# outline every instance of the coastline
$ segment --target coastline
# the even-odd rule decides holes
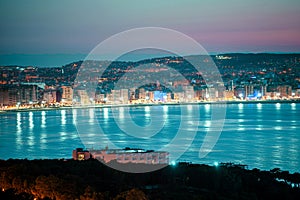
[[[99,108],[123,107],[135,107],[156,106],[161,106],[168,105],[172,106],[187,105],[206,105],[204,104],[216,105],[214,104],[220,105],[229,104],[227,105],[234,104],[268,104],[285,103],[283,104],[292,103],[300,103],[300,99],[293,99],[289,100],[250,100],[228,101],[212,101],[190,102],[177,102],[179,103],[174,102],[166,103],[147,103],[125,104],[108,104],[96,105],[98,104],[93,105],[71,106],[58,106],[54,107],[32,108],[24,108],[14,109],[0,110],[0,114],[12,112],[20,112],[39,111],[59,110],[76,109]]]

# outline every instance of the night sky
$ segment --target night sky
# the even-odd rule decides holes
[[[232,0],[188,0],[184,1],[180,0],[165,1],[159,0],[146,1],[142,0],[118,1],[90,0],[86,1],[80,0],[54,0],[50,1],[28,0],[19,1],[15,0],[0,0],[0,54],[3,59],[0,64],[7,62],[3,56],[9,54],[87,54],[100,42],[113,35],[129,29],[149,26],[170,28],[181,32],[191,37],[201,44],[209,52],[300,52],[300,0],[254,0],[250,1]]]

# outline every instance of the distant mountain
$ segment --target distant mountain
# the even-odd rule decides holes
[[[87,54],[0,54],[0,66],[23,66],[46,67],[61,67],[67,65],[74,62],[85,60]],[[210,55],[214,58],[217,56],[227,56],[240,61],[253,60],[254,57],[258,61],[262,61],[266,59],[292,59],[296,57],[300,58],[300,53],[290,53],[286,54],[282,53],[227,53],[217,54],[215,53]],[[171,57],[175,58],[174,56],[158,54],[153,55],[147,54],[137,54],[132,55],[128,55],[119,57],[118,61],[143,63],[144,62],[152,61],[156,59]],[[192,55],[186,57],[196,57]]]

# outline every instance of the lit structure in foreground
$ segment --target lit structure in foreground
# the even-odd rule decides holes
[[[101,150],[83,150],[82,148],[78,148],[74,150],[73,151],[73,159],[76,160],[86,160],[90,158],[93,158],[101,161],[105,163],[108,163],[112,161],[115,161],[122,164],[132,163],[139,164],[169,164],[169,153],[164,151],[145,150],[143,149],[129,148],[127,147],[123,149],[110,149],[106,148]]]

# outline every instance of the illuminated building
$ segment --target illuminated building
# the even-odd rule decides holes
[[[77,149],[73,150],[72,155],[73,159],[76,160],[86,160],[91,158],[91,155],[89,151],[85,150],[82,149],[84,148],[75,148]]]
[[[61,86],[62,92],[62,102],[65,104],[72,104],[73,96],[73,90],[71,86]]]
[[[146,99],[146,92],[144,88],[140,88],[139,91],[139,99]]]
[[[0,91],[0,105],[3,106],[14,106],[18,103],[24,105],[32,104],[37,102],[37,86],[35,85],[8,85],[4,86],[1,86]]]
[[[91,104],[87,91],[82,89],[77,89],[76,91],[78,96],[80,100],[80,104],[83,105],[89,105]]]
[[[57,90],[53,89],[48,89],[44,91],[43,96],[43,101],[44,101],[49,104],[53,104],[57,102]]]
[[[283,86],[278,86],[277,90],[280,94],[281,97],[287,97],[292,95],[292,87],[288,85],[281,85]]]
[[[90,150],[88,151],[81,148],[77,148],[76,150],[73,150],[73,159],[76,160],[86,160],[90,158],[98,159],[99,160],[105,163],[108,163],[112,161],[116,161],[119,163],[125,164],[129,163],[142,164],[169,164],[169,153],[164,151],[158,151],[130,148],[126,147],[128,148],[120,149],[110,149],[106,148],[101,150]]]

